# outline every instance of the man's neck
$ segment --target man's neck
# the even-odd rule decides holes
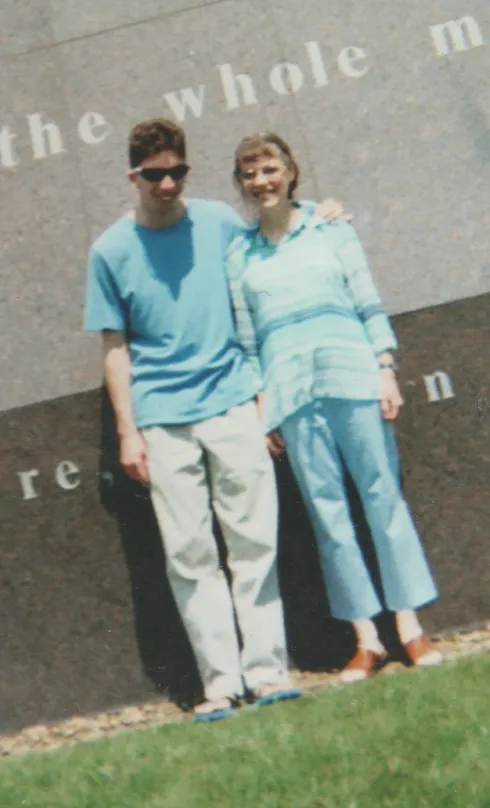
[[[278,205],[271,210],[262,211],[260,217],[260,230],[263,236],[269,240],[277,242],[293,227],[295,221],[300,214],[298,210],[288,201],[283,205]]]
[[[181,199],[177,199],[175,203],[161,211],[154,211],[143,208],[138,204],[133,214],[134,220],[140,225],[154,230],[169,228],[177,224],[183,217],[186,211],[186,203]]]

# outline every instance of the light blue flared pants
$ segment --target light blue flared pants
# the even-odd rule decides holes
[[[327,398],[316,400],[286,420],[281,428],[290,462],[315,531],[323,574],[333,616],[350,622],[372,618],[384,608],[376,592],[357,540],[348,505],[342,465],[343,460],[358,490],[374,543],[386,606],[391,611],[414,610],[436,599],[437,591],[418,534],[401,490],[399,479],[397,446],[392,424],[384,421],[378,401],[361,401]]]

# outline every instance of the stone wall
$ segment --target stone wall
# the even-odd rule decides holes
[[[126,172],[125,136],[133,123],[159,113],[182,121],[189,135],[192,172],[188,193],[238,202],[230,180],[233,149],[242,135],[272,127],[293,144],[302,168],[302,198],[338,197],[352,213],[401,342],[402,384],[407,403],[399,427],[405,486],[441,588],[441,600],[425,614],[426,625],[434,631],[490,617],[487,489],[490,466],[488,356],[489,133],[490,97],[488,86],[490,14],[484,0],[413,0],[409,5],[311,0],[306,4],[260,0],[142,0],[138,3],[58,0],[7,0],[0,11],[0,176],[2,181],[0,330],[2,338],[0,401],[0,538],[2,545],[0,612],[0,730],[145,699],[157,692],[182,697],[196,690],[195,666],[165,581],[163,556],[146,495],[119,475],[109,410],[102,393],[99,341],[82,333],[86,253],[91,240],[132,203]],[[310,530],[286,463],[277,464],[282,497],[281,572],[292,660],[303,668],[331,664],[344,634],[329,623]]]

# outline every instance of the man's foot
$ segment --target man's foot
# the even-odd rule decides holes
[[[361,681],[366,679],[373,675],[377,668],[386,656],[386,652],[381,646],[379,651],[374,651],[363,647],[359,647],[355,655],[340,674],[340,681],[347,683]]]
[[[230,698],[224,698],[217,700],[211,701],[206,701],[199,705],[194,710],[194,723],[206,723],[225,719],[233,716],[236,712],[235,706],[237,700]]]
[[[441,652],[437,650],[429,638],[423,634],[402,645],[406,655],[411,665],[419,667],[431,667],[439,665],[445,660]]]
[[[280,685],[275,685],[265,684],[258,687],[254,690],[255,704],[258,706],[266,706],[280,702],[299,698],[303,695],[302,691]]]

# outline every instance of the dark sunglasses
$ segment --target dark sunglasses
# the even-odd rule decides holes
[[[171,168],[143,168],[141,167],[133,169],[132,173],[138,173],[145,181],[152,183],[161,183],[165,177],[168,176],[175,182],[182,180],[187,174],[190,168],[187,164],[180,164]]]

